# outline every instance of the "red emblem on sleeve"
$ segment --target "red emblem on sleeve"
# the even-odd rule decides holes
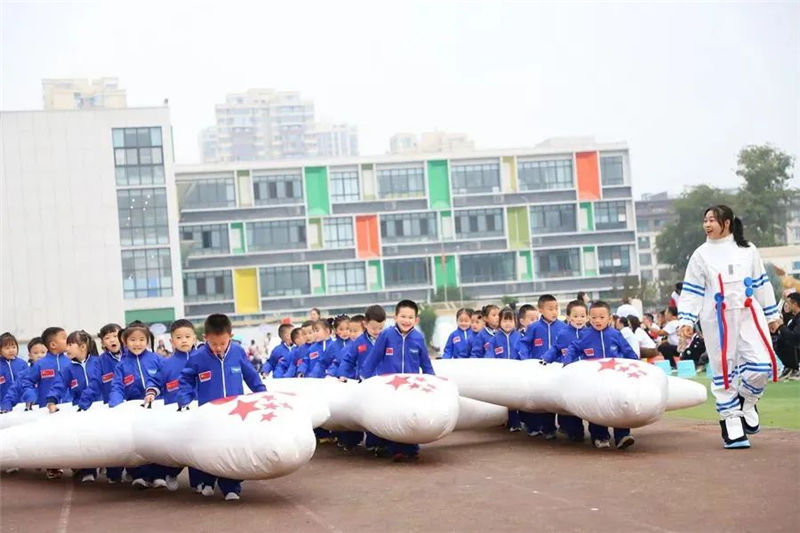
[[[169,392],[173,392],[179,388],[179,380],[177,379],[173,380],[166,383],[166,390]]]
[[[72,379],[70,383],[70,388],[76,388],[78,387],[78,383],[77,379]]]
[[[6,383],[6,379],[5,376],[0,376],[0,384],[4,384]]]
[[[44,369],[40,371],[40,378],[43,379],[50,378],[54,378],[55,374],[55,370],[53,369]]]
[[[496,355],[497,354],[502,354],[504,350],[503,348],[498,346],[499,347],[496,347],[494,351]]]
[[[198,377],[201,382],[206,382],[210,380],[212,375],[211,371],[210,370],[208,371],[202,372],[198,374]]]
[[[320,353],[316,351],[310,353],[309,358],[313,360],[314,359],[318,358],[319,354]]]
[[[461,342],[461,337],[457,336],[453,338],[453,344]]]
[[[585,355],[589,356],[593,356],[594,355],[594,351],[593,348],[585,348],[584,351]]]
[[[388,356],[392,356],[394,352],[393,353],[393,348],[389,347],[388,346],[385,350],[385,355]]]
[[[366,351],[367,350],[367,346],[364,344],[362,344],[357,347],[357,349],[358,353],[362,353]]]
[[[112,381],[113,379],[113,372],[108,372],[110,373],[103,374],[102,377],[102,382],[104,383],[108,383]]]
[[[534,341],[534,345],[537,347],[539,347],[543,346],[543,339],[539,338],[536,338]]]
[[[131,374],[124,376],[123,381],[124,386],[128,386],[132,384],[133,383],[135,378],[132,374]]]

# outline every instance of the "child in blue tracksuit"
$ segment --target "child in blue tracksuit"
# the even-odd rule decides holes
[[[538,300],[537,305],[541,318],[527,327],[526,332],[520,341],[519,350],[521,359],[542,359],[545,354],[552,346],[561,332],[566,328],[566,324],[558,320],[559,307],[556,297],[545,293]],[[556,439],[555,413],[533,413],[521,412],[520,416],[529,436],[533,437],[543,435],[548,440]]]
[[[589,317],[591,326],[581,338],[572,342],[563,358],[565,365],[581,360],[612,358],[638,359],[637,355],[618,330],[613,327],[610,323],[611,314],[609,305],[602,301],[592,302]],[[589,433],[595,447],[600,448],[606,448],[610,447],[608,428],[589,423]],[[614,436],[617,449],[624,449],[635,443],[629,428],[614,428]]]
[[[133,321],[119,334],[124,350],[119,363],[114,371],[109,398],[109,406],[113,408],[126,401],[144,399],[147,386],[147,380],[160,372],[163,359],[147,348],[152,347],[153,337],[148,327],[140,321]],[[158,488],[166,487],[166,482],[157,465],[150,464],[138,467],[131,467],[126,469],[133,479],[132,485],[137,488],[144,489],[149,487]]]
[[[199,405],[222,398],[244,394],[244,381],[252,392],[265,392],[266,388],[257,372],[247,358],[245,351],[239,344],[232,342],[232,325],[230,320],[225,314],[211,314],[206,320],[204,326],[205,344],[200,346],[188,360],[179,379],[178,406],[182,409],[196,397]],[[239,500],[242,481],[213,476],[207,473],[200,473],[204,496],[213,496],[215,483],[219,487],[227,500]],[[157,397],[159,390],[148,390],[148,403]]]
[[[499,307],[491,304],[483,307],[481,311],[485,326],[470,343],[470,358],[491,358],[492,356],[489,351],[492,339],[494,336],[499,325]]]
[[[472,313],[470,309],[462,308],[456,312],[457,327],[449,336],[442,353],[442,359],[461,358],[466,358],[470,357],[470,341],[472,334],[470,327],[472,319]]]
[[[70,390],[73,405],[77,405],[79,409],[84,411],[90,408],[94,401],[100,401],[101,393],[99,386],[100,380],[100,368],[96,345],[91,336],[83,330],[71,332],[67,339],[67,353],[71,360],[71,364],[62,369],[55,379],[48,393],[49,394],[47,406],[51,413],[57,411],[58,398],[63,397],[66,390]],[[95,482],[97,475],[97,468],[83,468],[78,472],[81,476],[81,482]]]
[[[42,339],[48,349],[46,355],[31,366],[27,373],[21,379],[21,388],[22,400],[28,405],[35,403],[40,407],[46,407],[49,394],[49,390],[55,380],[57,374],[70,365],[70,361],[64,353],[67,346],[67,335],[65,329],[58,327],[51,327],[44,330],[42,334]],[[66,402],[72,399],[68,389],[61,397],[57,398],[58,402]]]
[[[279,367],[274,374],[277,377],[293,378],[294,377],[303,377],[307,367],[306,358],[310,348],[314,341],[313,334],[313,321],[305,321],[301,326],[300,333],[290,354],[290,358],[279,363]]]
[[[0,335],[0,399],[4,400],[0,408],[3,412],[10,411],[18,401],[14,398],[19,395],[20,385],[14,385],[19,383],[24,373],[28,371],[28,364],[17,356],[19,350],[16,338],[11,333],[7,332]],[[13,386],[14,390],[8,395]],[[9,400],[5,402],[7,395]]]
[[[291,333],[294,328],[291,323],[284,323],[279,326],[278,331],[278,335],[282,342],[273,349],[261,370],[261,375],[265,377],[272,373],[274,374],[277,369],[280,360],[286,358],[290,355],[293,344]]]
[[[500,313],[500,327],[492,339],[489,349],[493,358],[519,360],[519,355],[518,350],[519,346],[520,334],[516,329],[517,324],[515,315],[513,310],[509,308],[505,308]],[[508,416],[507,427],[510,432],[517,432],[521,430],[520,424],[519,411],[509,409]]]
[[[319,320],[313,325],[314,338],[314,342],[309,349],[304,361],[303,372],[304,376],[310,378],[321,378],[325,377],[328,369],[334,360],[343,344],[331,338],[331,324],[326,320]]]
[[[542,359],[543,363],[563,362],[563,358],[571,344],[586,334],[587,330],[585,326],[587,321],[587,305],[581,300],[574,300],[568,304],[567,309],[568,324],[565,330],[560,333],[551,348],[545,354]],[[584,429],[583,422],[578,416],[558,414],[558,426],[565,431],[569,439],[575,442],[582,442],[584,438]]]
[[[107,404],[109,403],[111,388],[115,370],[120,361],[123,352],[119,335],[122,329],[121,326],[115,323],[110,323],[105,325],[100,329],[99,336],[103,350],[99,357],[101,376],[100,388],[102,396],[102,401]],[[124,468],[122,467],[106,467],[106,477],[109,483],[112,484],[122,481]]]
[[[332,339],[335,349],[332,361],[328,366],[325,372],[325,376],[337,377],[338,367],[341,361],[341,356],[351,341],[351,319],[346,315],[339,315],[333,319],[333,325],[334,335]],[[360,331],[356,336],[360,335]],[[363,330],[363,323],[361,327]]]
[[[376,375],[399,373],[410,373],[415,374],[420,372],[431,375],[435,374],[430,361],[424,336],[414,328],[418,319],[418,307],[416,303],[410,300],[401,300],[395,307],[395,326],[384,331],[378,337],[372,350],[366,358],[362,367],[363,377],[370,377]],[[387,450],[395,462],[418,459],[419,446],[415,444],[404,444],[387,441]]]

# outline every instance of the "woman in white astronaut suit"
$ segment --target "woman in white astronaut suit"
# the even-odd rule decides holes
[[[757,248],[744,239],[742,222],[728,206],[718,205],[705,210],[703,225],[708,240],[694,252],[689,261],[679,302],[680,334],[687,338],[692,335],[694,323],[700,322],[713,375],[711,388],[719,415],[724,448],[750,448],[747,435],[759,432],[759,420],[756,405],[770,376],[776,380],[776,361],[769,333],[780,325],[779,312],[772,287]]]

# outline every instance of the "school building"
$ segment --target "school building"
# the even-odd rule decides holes
[[[391,305],[403,297],[418,300],[498,300],[505,295],[527,297],[549,292],[570,300],[580,289],[599,296],[621,290],[626,276],[639,276],[638,254],[629,156],[626,143],[600,144],[589,138],[552,140],[532,148],[432,154],[394,154],[371,157],[191,165],[177,165],[175,174],[180,210],[179,229],[182,257],[184,310],[189,318],[200,318],[212,312],[227,312],[244,321],[320,308],[328,312],[360,310],[372,303]]]

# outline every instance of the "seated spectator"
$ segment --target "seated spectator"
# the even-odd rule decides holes
[[[669,305],[669,307],[673,307],[677,308],[680,297],[682,291],[682,287],[683,283],[679,282],[675,284],[675,290],[671,294]]]
[[[652,337],[649,334],[642,326],[639,318],[633,315],[627,317],[630,327],[630,328],[638,342],[639,348],[636,352],[643,358],[655,357],[658,354],[656,344]]]
[[[616,314],[619,317],[627,317],[631,315],[641,318],[641,313],[636,307],[632,305],[629,297],[626,296],[622,298],[622,304],[618,308]]]
[[[642,327],[652,340],[656,340],[659,338],[656,332],[660,329],[655,323],[653,314],[649,313],[644,313],[642,321]]]
[[[659,336],[667,338],[658,347],[658,352],[668,361],[674,369],[677,365],[674,359],[679,356],[678,346],[680,341],[678,334],[679,324],[677,316],[678,313],[676,307],[668,307],[664,312],[665,323],[662,328],[656,332]]]
[[[784,368],[779,378],[781,380],[800,381],[800,371],[798,368],[798,351],[800,351],[800,293],[791,293],[786,296],[784,306],[791,318],[787,321],[779,326],[777,330],[776,352],[784,366]]]
[[[703,334],[698,330],[689,341],[687,348],[681,352],[680,359],[683,360],[694,360],[698,373],[703,372],[708,361]]]

